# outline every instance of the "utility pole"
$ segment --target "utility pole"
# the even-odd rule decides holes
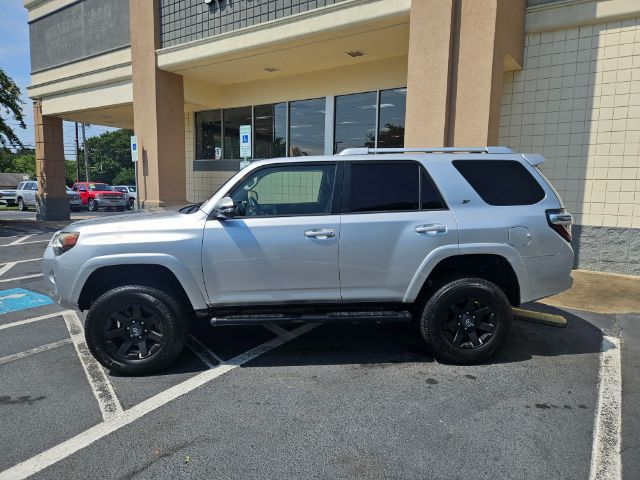
[[[79,150],[78,126],[78,122],[75,122],[75,134],[76,166],[76,182],[79,182],[80,169]]]
[[[83,122],[82,124],[82,139],[84,152],[85,172],[85,176],[86,182],[89,182],[89,165],[88,152],[86,144],[85,124]]]

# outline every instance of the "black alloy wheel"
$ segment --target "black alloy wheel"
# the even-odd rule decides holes
[[[113,356],[122,361],[145,359],[155,354],[162,346],[164,339],[165,324],[159,313],[148,306],[137,304],[125,304],[111,315],[109,319],[105,322],[103,334],[106,341],[107,351]]]
[[[441,324],[446,338],[454,345],[459,348],[477,348],[487,343],[494,334],[496,327],[496,317],[494,312],[490,305],[485,304],[478,299],[473,297],[463,297],[453,301],[449,309],[449,314],[446,320]]]
[[[459,277],[443,282],[425,302],[420,319],[420,325],[423,338],[438,359],[447,362],[459,364],[471,364],[483,362],[493,355],[509,333],[513,316],[510,302],[501,288],[486,279],[473,277]]]
[[[127,375],[138,375],[156,371],[169,365],[181,352],[188,335],[191,317],[180,295],[146,285],[124,285],[111,289],[103,294],[91,305],[85,323],[85,338],[91,352],[100,363],[111,371]]]

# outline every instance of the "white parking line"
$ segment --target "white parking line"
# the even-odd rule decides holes
[[[39,258],[28,259],[22,260],[17,260],[12,262],[0,263],[0,265],[6,265],[10,263],[15,264],[39,261],[43,259],[39,257]]]
[[[599,378],[599,392],[597,410],[594,428],[590,476],[590,480],[618,480],[622,478],[620,453],[621,441],[621,361],[620,342],[619,338],[603,335],[601,348]]]
[[[97,361],[90,352],[85,340],[84,331],[82,324],[76,313],[71,310],[63,314],[66,325],[79,358],[94,395],[98,402],[104,421],[107,421],[116,417],[122,413],[123,409],[109,380],[101,365]]]
[[[4,264],[2,265],[4,266],[0,267],[0,276],[2,276],[3,275],[17,264],[17,262],[9,262]]]
[[[0,245],[0,247],[19,246],[32,244],[48,242],[50,241],[52,237],[48,239],[39,240],[27,241],[20,241],[22,240],[29,237],[33,236],[34,235],[29,235],[25,237],[22,237],[22,239],[17,240],[8,244],[6,244]]]
[[[43,277],[43,274],[32,274],[34,275],[29,275],[5,279],[0,279],[0,283],[4,283],[9,282],[23,280],[33,278]]]
[[[23,241],[28,239],[35,235],[32,234],[31,235],[27,235],[19,238],[7,244],[7,246],[17,245],[22,243]]]
[[[265,328],[275,334],[275,335],[287,337],[290,332],[276,324],[265,324],[264,327]]]
[[[291,331],[289,338],[279,336],[248,351],[226,362],[205,371],[146,400],[108,421],[99,424],[75,436],[70,439],[0,473],[0,480],[18,480],[26,478],[58,462],[111,433],[116,431],[173,400],[178,398],[238,367],[247,362],[284,344],[288,341],[313,329],[316,325],[308,324]]]
[[[18,360],[25,358],[29,356],[50,350],[58,347],[64,345],[71,343],[71,339],[67,339],[69,338],[54,342],[44,345],[27,350],[22,352],[10,355],[0,358],[0,365],[2,365]]]
[[[57,312],[36,317],[28,319],[22,320],[7,324],[0,325],[0,330],[2,330],[39,321],[52,318],[61,316],[64,314],[73,311],[63,311],[61,312]]]

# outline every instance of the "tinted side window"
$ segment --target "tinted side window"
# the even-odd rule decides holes
[[[419,209],[419,183],[420,177],[418,164],[412,163],[352,162],[351,167],[351,175],[349,188],[350,198],[347,212],[397,211],[410,211]]]
[[[445,203],[433,181],[426,171],[421,167],[421,182],[420,186],[421,202],[421,210],[440,210],[448,208]]]
[[[330,214],[336,173],[336,164],[324,164],[322,165],[298,165],[270,167],[261,169],[251,175],[234,188],[230,195],[237,207],[238,216],[269,216]]]
[[[523,165],[516,161],[498,160],[456,160],[452,162],[455,167],[486,203],[497,206],[524,205],[533,205],[544,198],[545,192],[539,184]]]

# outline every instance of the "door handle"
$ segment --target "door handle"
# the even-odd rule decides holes
[[[325,228],[316,229],[308,230],[304,232],[305,237],[310,238],[325,239],[335,237],[335,232],[333,229]]]
[[[446,225],[440,224],[426,224],[420,225],[415,227],[414,231],[417,233],[423,233],[432,236],[441,236],[447,234],[447,229]]]

